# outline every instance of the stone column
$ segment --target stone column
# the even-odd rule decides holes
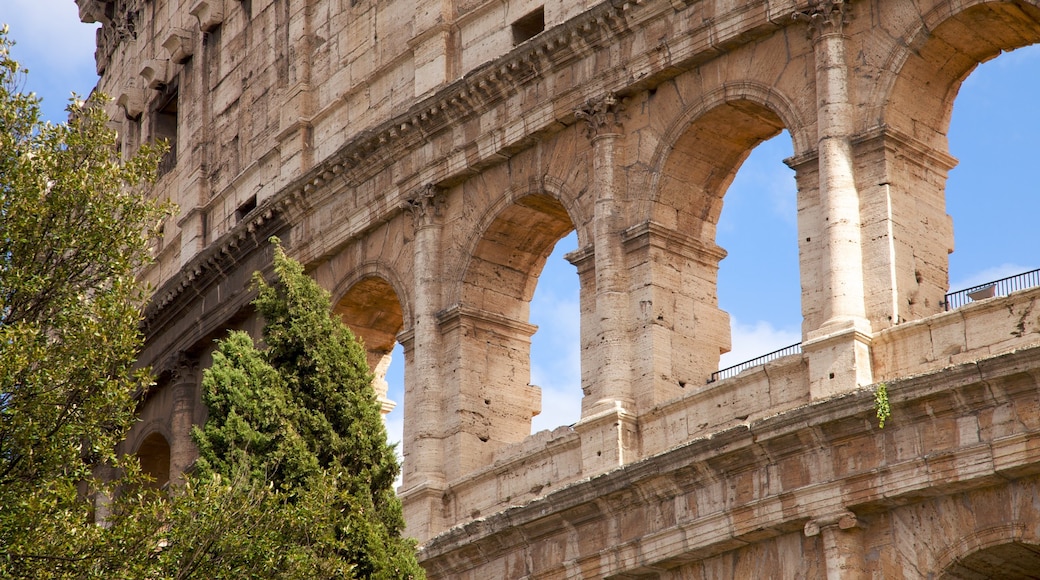
[[[632,360],[629,331],[630,323],[628,284],[622,233],[624,229],[625,177],[621,164],[623,153],[621,114],[624,108],[624,101],[612,93],[601,98],[589,101],[575,112],[576,117],[585,121],[587,134],[592,143],[592,174],[590,186],[594,194],[593,239],[592,257],[594,266],[595,298],[594,320],[589,321],[596,329],[595,345],[582,361],[594,368],[592,381],[582,403],[582,419],[575,427],[583,436],[583,474],[590,475],[636,459],[635,399],[632,390]]]
[[[622,238],[624,209],[624,175],[619,163],[621,155],[621,115],[624,103],[612,93],[602,98],[589,102],[575,113],[577,117],[586,121],[587,134],[591,141],[593,151],[591,187],[595,195],[593,235],[596,303],[596,321],[598,328],[596,391],[590,394],[591,401],[583,406],[583,415],[593,414],[619,406],[631,409],[634,400],[631,390],[630,355],[627,334],[629,320],[626,267]]]
[[[406,374],[403,443],[404,458],[401,496],[409,525],[408,534],[421,540],[427,539],[442,529],[439,506],[446,484],[444,471],[442,388],[439,369],[440,345],[436,314],[441,300],[440,264],[443,195],[430,183],[421,188],[409,201],[407,206],[413,217],[414,233],[413,251],[414,299],[414,319],[410,335],[401,337],[411,372]]]
[[[809,354],[810,390],[814,400],[872,383],[869,348],[871,329],[865,310],[860,205],[853,170],[854,161],[851,144],[854,110],[850,101],[844,28],[848,18],[848,5],[841,0],[823,0],[813,4],[807,12],[795,13],[794,18],[809,22],[809,34],[813,41],[816,71],[820,216],[815,225],[824,247],[817,282],[822,286],[822,326],[808,330],[803,349]]]
[[[197,360],[182,352],[178,358],[169,387],[171,391],[172,410],[170,416],[170,483],[175,484],[183,483],[183,475],[191,466],[199,454],[190,435],[194,422],[195,404],[199,391],[199,365]]]
[[[807,522],[803,530],[807,537],[820,536],[825,560],[826,579],[831,580],[866,580],[869,576],[865,566],[864,551],[859,522],[855,514],[848,511],[838,513],[812,519]]]

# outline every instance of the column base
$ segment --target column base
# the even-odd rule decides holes
[[[871,333],[869,323],[865,320],[847,320],[845,321],[829,321],[817,331],[810,332],[802,348],[808,359],[811,400],[815,401],[855,390],[873,383],[872,367],[870,356]]]
[[[446,530],[447,526],[443,512],[444,498],[447,488],[446,484],[442,481],[426,481],[398,493],[401,502],[404,518],[407,524],[404,534],[417,540],[421,543],[428,541],[438,534]]]
[[[624,408],[621,402],[615,402],[614,406],[582,419],[573,428],[579,434],[581,441],[582,465],[582,476],[588,477],[603,473],[638,459],[639,442],[636,416]]]

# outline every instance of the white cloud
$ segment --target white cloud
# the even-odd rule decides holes
[[[72,93],[87,96],[97,83],[94,58],[96,26],[79,22],[76,4],[70,0],[1,0],[3,5],[0,21],[10,25],[9,38],[16,42],[11,55],[30,72],[20,90],[36,93],[42,100],[43,119],[53,122],[63,122],[68,117],[65,108]]]
[[[567,387],[562,388],[550,387],[542,387],[542,412],[532,420],[532,433],[544,430],[551,430],[564,425],[571,425],[577,422],[580,418],[582,392],[580,388],[580,383],[576,383]]]
[[[776,328],[768,321],[759,320],[751,324],[745,324],[731,316],[731,338],[732,350],[721,357],[719,369],[727,368],[791,345],[801,341],[801,331],[794,328]]]
[[[16,57],[23,61],[28,60],[54,72],[40,73],[58,75],[65,73],[80,74],[85,69],[88,73],[92,71],[96,24],[90,25],[79,22],[77,6],[69,0],[3,0],[7,6],[2,19],[11,26],[10,35],[17,43],[15,50]]]
[[[1005,263],[1000,265],[981,270],[964,277],[951,282],[950,287],[951,292],[962,290],[978,285],[1026,272],[1032,269],[1015,263]]]

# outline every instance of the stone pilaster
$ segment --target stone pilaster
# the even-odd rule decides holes
[[[192,440],[191,433],[194,424],[195,404],[200,383],[199,365],[197,360],[185,353],[181,353],[173,370],[173,375],[169,385],[171,392],[172,409],[170,417],[170,483],[182,483],[184,474],[191,466],[199,454]]]
[[[612,93],[591,101],[575,112],[576,116],[586,122],[585,128],[593,149],[592,189],[595,195],[593,236],[595,275],[596,307],[595,322],[598,328],[595,360],[599,363],[595,392],[590,393],[591,405],[583,404],[583,415],[615,408],[618,404],[626,408],[631,408],[635,401],[631,391],[631,370],[627,331],[630,321],[628,302],[626,267],[621,234],[624,228],[625,176],[620,164],[623,153],[621,116],[624,110],[624,101]]]
[[[452,379],[445,382],[441,391],[444,421],[444,472],[450,482],[492,463],[495,451],[507,445],[520,442],[530,435],[532,418],[541,410],[541,390],[528,383],[530,375],[530,341],[537,328],[529,323],[462,304],[448,307],[437,314],[440,338],[445,347],[441,358],[452,371]]]
[[[848,511],[844,511],[811,519],[804,525],[804,532],[807,537],[820,536],[825,560],[826,579],[831,580],[864,580],[869,577],[865,564],[860,522],[854,514]]]
[[[956,160],[944,152],[893,127],[883,126],[859,134],[853,141],[863,220],[863,237],[871,242],[863,247],[867,317],[874,332],[944,311],[943,301],[948,288],[948,255],[953,249],[953,224],[945,209],[945,186],[949,171],[955,166]]]
[[[851,137],[854,112],[850,97],[844,28],[850,16],[848,4],[840,0],[824,0],[812,4],[808,11],[794,14],[795,19],[807,22],[814,49],[816,74],[820,213],[814,227],[823,245],[819,275],[823,322],[819,327],[807,329],[803,350],[809,354],[810,388],[814,400],[872,383],[869,353],[871,330],[865,308],[860,202],[855,180]]]
[[[626,102],[611,92],[603,97],[589,101],[575,112],[575,116],[585,122],[585,129],[592,146],[592,171],[591,188],[594,193],[593,240],[592,256],[594,261],[595,309],[591,320],[583,321],[596,329],[595,339],[582,363],[594,365],[594,381],[588,385],[582,405],[582,420],[574,427],[582,436],[582,471],[587,475],[598,473],[636,459],[638,446],[636,438],[635,396],[632,391],[632,353],[629,330],[631,322],[625,255],[622,237],[625,215],[625,174],[621,165],[624,153],[622,118]]]
[[[414,230],[413,268],[414,276],[414,320],[408,336],[399,337],[405,350],[407,368],[405,390],[404,451],[402,498],[411,536],[423,539],[428,538],[441,528],[438,505],[446,485],[444,468],[443,433],[443,397],[439,362],[442,355],[436,314],[441,300],[440,251],[441,244],[443,195],[430,183],[418,190],[408,202],[407,208],[412,215]]]

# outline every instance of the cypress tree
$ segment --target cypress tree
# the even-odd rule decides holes
[[[290,543],[304,539],[283,555],[284,563],[267,563],[277,570],[284,564],[330,571],[338,560],[352,577],[380,579],[425,578],[415,558],[414,542],[401,536],[404,525],[400,503],[392,487],[399,471],[393,446],[389,445],[363,348],[346,325],[332,317],[330,295],[304,273],[301,264],[287,257],[275,238],[274,282],[268,285],[258,273],[253,277],[259,291],[254,305],[264,320],[263,347],[258,349],[247,334],[236,331],[221,343],[203,380],[203,396],[210,413],[206,425],[193,433],[200,452],[194,477],[201,482],[250,480],[249,490],[268,489],[285,512],[276,518],[291,527],[277,532]]]

